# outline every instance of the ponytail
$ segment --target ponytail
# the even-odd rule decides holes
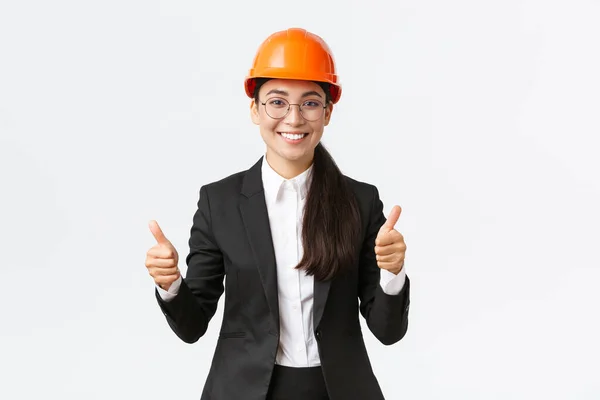
[[[335,162],[325,147],[320,142],[315,149],[311,181],[305,205],[303,218],[302,241],[304,252],[303,257],[296,268],[306,270],[307,275],[314,275],[315,280],[327,280],[333,278],[346,266],[354,265],[357,260],[357,248],[359,244],[360,226],[360,214],[355,196]]]

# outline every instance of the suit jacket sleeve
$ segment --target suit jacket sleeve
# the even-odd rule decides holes
[[[408,276],[400,293],[393,295],[386,294],[380,286],[380,269],[377,264],[374,248],[377,235],[380,228],[386,221],[383,211],[383,206],[377,188],[373,185],[373,196],[366,235],[362,246],[359,263],[359,287],[360,311],[365,319],[370,330],[383,344],[390,345],[397,342],[403,338],[408,328],[408,323],[410,283]]]
[[[210,203],[206,187],[202,186],[200,190],[197,210],[194,215],[189,242],[190,252],[186,258],[186,262],[188,267],[185,279],[182,282],[177,295],[170,302],[164,302],[156,290],[156,297],[161,309],[173,331],[184,341],[192,344],[205,334],[210,320],[214,316],[220,296],[224,291],[223,281],[225,276],[222,253],[217,245],[212,233]]]

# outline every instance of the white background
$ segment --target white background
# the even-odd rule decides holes
[[[264,153],[264,144],[250,118],[242,83],[258,46],[270,33],[298,25],[323,36],[334,52],[344,92],[323,139],[345,174],[378,185],[387,213],[395,203],[404,208],[397,227],[407,241],[407,270],[413,285],[408,336],[394,346],[385,347],[364,331],[375,372],[388,399],[600,399],[599,293],[600,149],[600,3],[596,1],[302,1],[237,1],[233,2],[104,0],[100,1],[3,1],[0,5],[0,308],[0,387],[6,399],[198,399],[204,384],[222,315],[221,303],[205,337],[192,346],[182,343],[170,330],[154,299],[154,285],[144,266],[145,252],[155,243],[146,223],[155,218],[184,259],[200,186],[251,166]]]

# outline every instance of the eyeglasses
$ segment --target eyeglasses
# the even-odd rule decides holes
[[[297,105],[303,118],[308,121],[314,121],[318,120],[323,116],[325,107],[322,102],[315,100],[307,100],[300,104],[291,104],[286,100],[282,98],[272,98],[261,104],[265,106],[265,110],[268,116],[274,119],[282,119],[288,115],[292,105]]]

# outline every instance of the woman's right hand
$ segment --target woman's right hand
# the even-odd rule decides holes
[[[157,244],[148,250],[145,264],[149,273],[153,278],[156,284],[165,290],[168,290],[172,283],[176,281],[180,276],[180,272],[178,268],[178,254],[176,250],[169,240],[167,240],[161,229],[156,221],[152,220],[149,224],[150,229],[157,242]]]

